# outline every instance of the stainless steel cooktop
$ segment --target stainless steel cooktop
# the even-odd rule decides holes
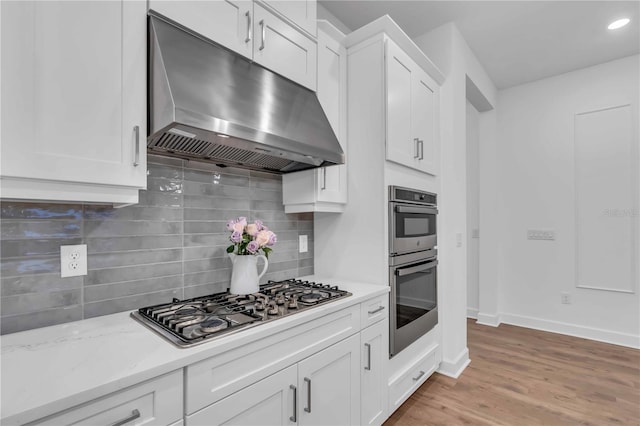
[[[185,300],[175,299],[169,303],[142,308],[131,313],[131,316],[179,347],[189,347],[257,325],[303,311],[340,298],[351,296],[351,293],[341,290],[337,287],[314,282],[290,279],[276,282],[272,281],[261,286],[258,293],[247,295],[234,295],[227,292]]]

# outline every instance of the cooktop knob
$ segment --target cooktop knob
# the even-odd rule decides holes
[[[279,311],[277,306],[275,303],[271,302],[269,305],[269,309],[267,311],[268,314],[271,315],[278,315]]]
[[[277,306],[278,305],[284,305],[286,301],[284,295],[279,295],[276,299]]]
[[[263,311],[265,309],[265,305],[261,302],[263,301],[258,301],[254,304],[254,309],[255,307],[256,311]]]
[[[296,297],[292,297],[289,301],[288,306],[289,309],[296,309],[298,308],[297,299]]]

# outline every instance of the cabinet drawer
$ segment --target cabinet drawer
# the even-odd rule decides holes
[[[395,377],[390,380],[389,387],[389,412],[391,413],[397,409],[418,387],[424,383],[437,368],[437,353],[438,345],[434,345],[425,352],[416,358],[414,362],[405,370]]]
[[[356,305],[312,321],[295,326],[263,339],[256,338],[253,342],[187,367],[186,374],[186,413],[190,414],[215,402],[235,392],[309,356],[359,331],[360,327],[360,306]]]
[[[47,425],[56,426],[76,424],[91,425],[110,425],[114,424],[131,425],[153,424],[158,425],[167,425],[177,422],[179,426],[183,413],[183,369],[168,374],[134,386],[62,412],[32,423],[32,425]]]
[[[361,330],[387,317],[389,313],[388,314],[389,295],[385,294],[368,300],[361,303]]]

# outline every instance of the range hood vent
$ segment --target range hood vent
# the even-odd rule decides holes
[[[152,153],[211,162],[222,165],[279,173],[285,173],[335,164],[344,164],[344,154],[314,92],[272,72],[150,10],[149,15],[149,133],[147,147]]]

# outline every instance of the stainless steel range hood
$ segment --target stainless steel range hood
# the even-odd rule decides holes
[[[315,93],[264,68],[257,64],[150,11],[149,18],[149,135],[147,144],[149,151],[157,154],[204,160],[219,164],[278,173],[292,172],[321,166],[344,163],[344,154],[319,102]]]

